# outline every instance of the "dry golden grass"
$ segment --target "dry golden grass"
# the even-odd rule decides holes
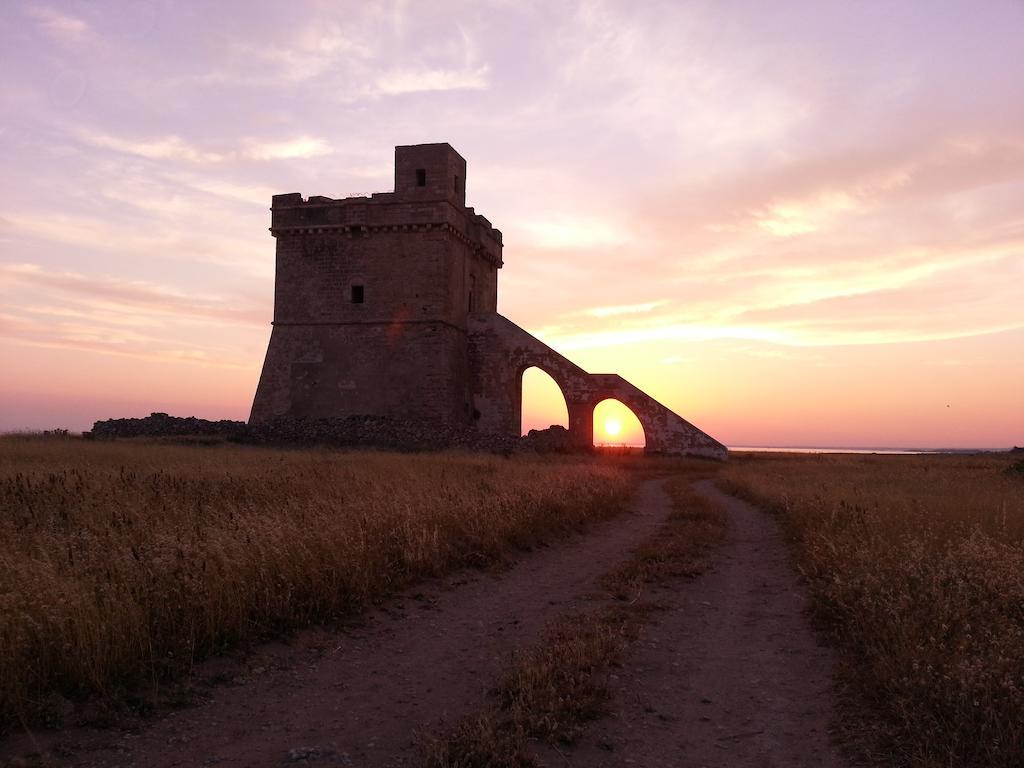
[[[887,736],[882,740],[882,757],[891,764],[914,766],[1024,766],[1024,479],[1004,471],[1013,462],[1005,456],[809,456],[805,455],[735,455],[723,474],[722,485],[777,513],[795,545],[798,561],[810,581],[817,608],[846,652],[843,676],[870,711],[876,712]],[[861,740],[861,748],[870,749],[872,740]]]
[[[603,577],[601,582],[617,599],[638,599],[645,585],[654,584],[676,577],[692,577],[704,572],[708,565],[707,557],[711,547],[721,541],[726,531],[727,519],[724,510],[694,489],[693,482],[710,476],[719,469],[719,465],[712,467],[697,464],[668,479],[665,486],[673,502],[673,512],[669,522],[662,526],[657,533],[635,550],[629,559]]]
[[[116,696],[126,688],[180,674],[196,660],[229,645],[336,618],[416,578],[497,560],[508,549],[565,533],[619,510],[632,481],[614,462],[572,457],[514,458],[454,454],[414,455],[273,450],[224,446],[205,447],[14,437],[0,440],[0,723],[37,716],[42,702],[54,691],[73,699],[89,695]]]
[[[502,708],[516,728],[527,735],[549,743],[572,743],[577,739],[586,724],[604,714],[609,697],[607,677],[613,667],[619,666],[626,645],[638,637],[645,619],[653,608],[650,604],[632,603],[614,605],[592,612],[565,618],[556,625],[543,644],[517,654],[513,667],[497,689]]]
[[[506,719],[501,719],[493,712],[488,711],[474,718],[467,718],[459,722],[443,738],[426,740],[421,746],[420,765],[424,768],[535,768],[536,764],[526,751],[526,735]]]

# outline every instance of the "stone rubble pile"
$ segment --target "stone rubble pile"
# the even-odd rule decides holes
[[[153,412],[149,417],[112,419],[95,422],[92,431],[85,436],[99,439],[143,437],[180,437],[219,436],[229,438],[243,437],[247,429],[245,422],[225,420],[213,421],[192,417],[176,417],[160,412]]]

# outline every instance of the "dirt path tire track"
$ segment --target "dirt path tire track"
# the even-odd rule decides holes
[[[548,622],[587,605],[586,594],[597,589],[596,579],[625,558],[669,516],[671,504],[659,481],[644,481],[627,512],[567,542],[522,554],[515,566],[497,575],[466,571],[442,583],[422,585],[391,601],[357,629],[344,631],[311,630],[301,633],[289,643],[264,646],[247,659],[245,670],[216,659],[197,670],[197,676],[230,673],[238,683],[214,688],[212,701],[165,716],[137,734],[83,730],[39,737],[41,744],[60,744],[67,756],[56,764],[94,768],[117,766],[147,768],[215,765],[221,768],[297,765],[401,766],[409,764],[414,733],[483,709],[489,689],[507,667],[513,650],[539,643]],[[0,760],[30,751],[31,743],[21,736],[0,747]]]
[[[696,487],[727,510],[730,529],[708,572],[691,582],[675,582],[652,596],[669,607],[630,649],[613,694],[614,715],[592,726],[584,742],[562,762],[577,767],[640,766],[644,768],[839,768],[845,765],[829,735],[835,704],[832,677],[835,661],[830,650],[819,645],[809,620],[807,592],[789,560],[787,549],[774,520],[767,514],[716,489],[709,480]]]

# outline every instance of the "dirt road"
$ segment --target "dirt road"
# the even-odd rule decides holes
[[[565,543],[520,554],[516,565],[498,574],[467,572],[443,582],[423,585],[393,600],[354,629],[305,631],[288,643],[264,646],[241,663],[215,659],[196,671],[199,678],[214,676],[231,680],[213,689],[212,701],[162,717],[137,733],[82,729],[38,738],[42,751],[60,755],[52,764],[94,768],[196,766],[247,768],[294,765],[411,766],[415,735],[485,708],[489,689],[507,667],[514,650],[539,643],[547,623],[605,599],[596,582],[667,518],[672,505],[658,481],[643,483],[629,512]],[[805,598],[771,518],[705,485],[704,491],[726,502],[731,532],[705,577],[669,584],[653,597],[669,607],[629,651],[617,683],[612,716],[593,725],[578,748],[558,755],[559,763],[577,766],[840,766],[826,734],[832,710],[829,654],[817,646],[805,615]],[[0,747],[0,760],[31,751],[31,741],[19,736]]]
[[[702,492],[723,504],[729,515],[729,531],[710,571],[694,581],[658,591],[655,597],[670,608],[632,649],[614,692],[614,715],[593,727],[585,743],[569,754],[571,766],[605,767],[627,765],[660,768],[728,766],[732,768],[838,768],[844,764],[828,736],[834,706],[831,675],[834,662],[831,652],[817,643],[807,616],[807,599],[803,586],[788,559],[786,548],[772,517],[718,490],[708,481],[697,485]]]

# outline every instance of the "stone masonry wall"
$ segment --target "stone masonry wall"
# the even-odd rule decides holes
[[[298,419],[342,418],[352,416],[381,416],[418,419],[467,426],[471,423],[471,403],[467,384],[469,376],[465,332],[440,322],[384,324],[275,325],[249,422],[259,425],[279,418]]]

